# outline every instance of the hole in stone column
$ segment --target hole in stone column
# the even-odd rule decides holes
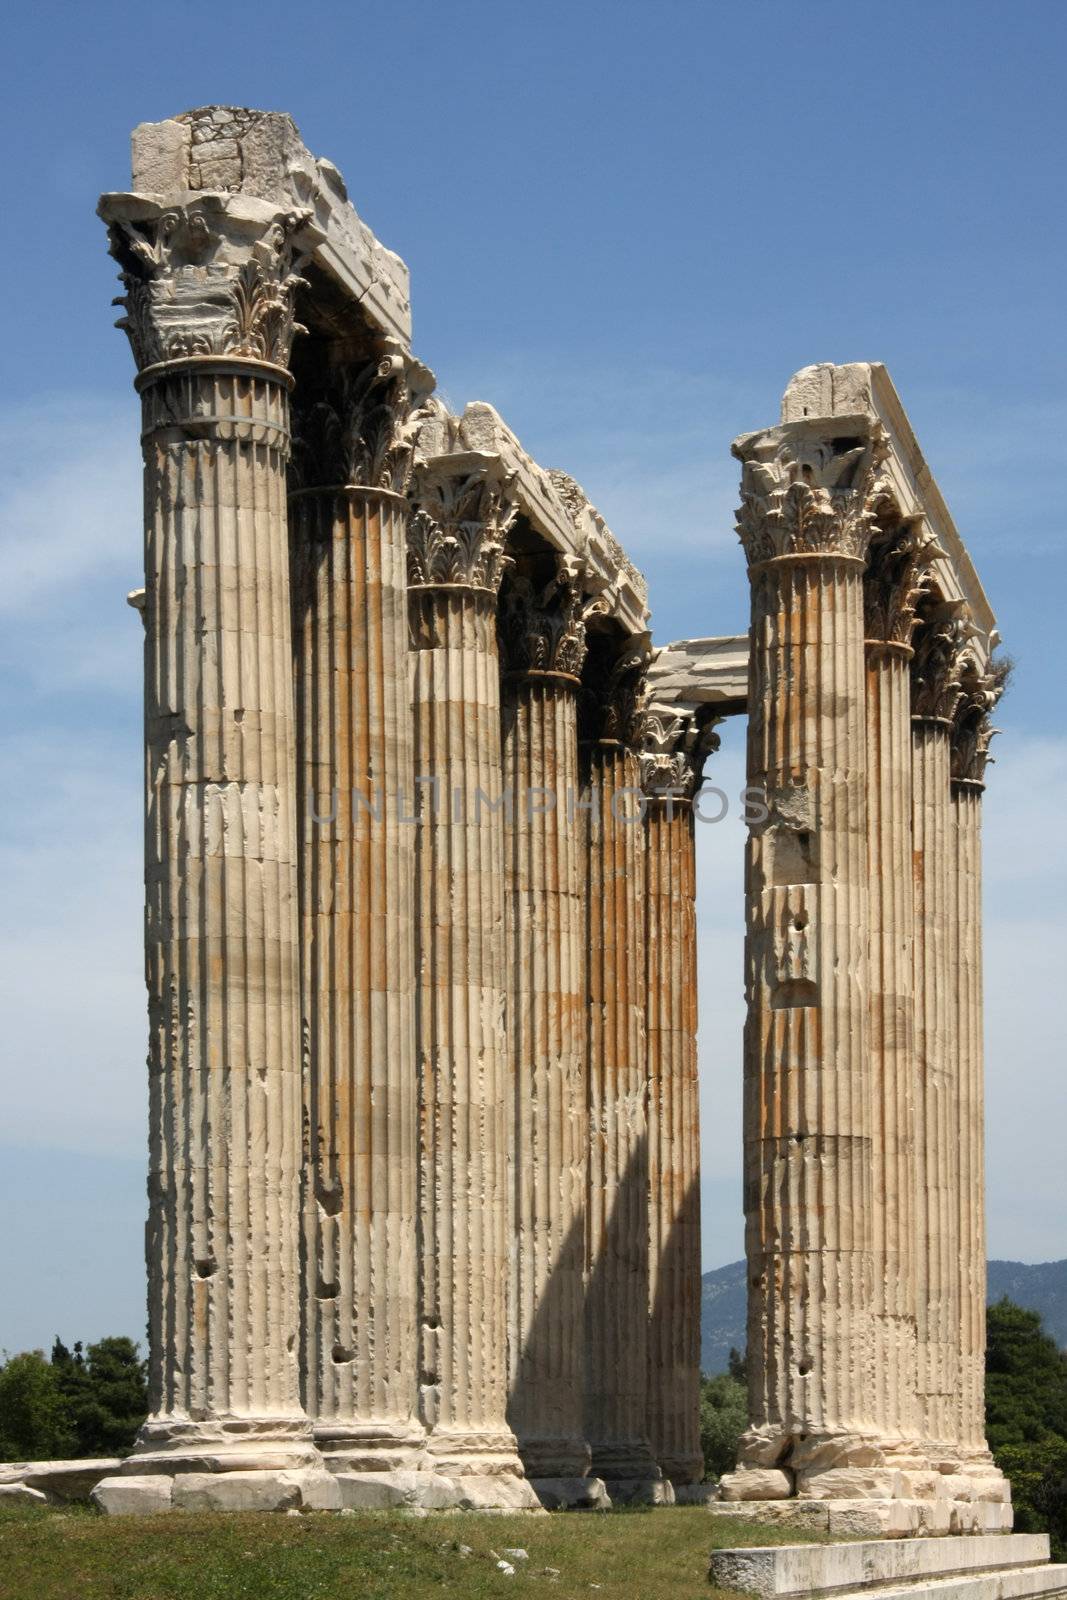
[[[331,1300],[335,1298],[339,1295],[339,1284],[320,1279],[316,1289],[316,1298],[322,1300]]]
[[[288,1337],[286,1347],[288,1353],[292,1353],[295,1348],[296,1340],[296,1335],[291,1333]]]
[[[316,1197],[319,1207],[326,1216],[335,1217],[341,1212],[343,1204],[343,1186],[339,1177],[331,1181],[317,1180],[316,1185]]]
[[[244,708],[235,708],[233,712],[234,721],[239,724],[243,722],[245,716],[245,712]]]
[[[812,1371],[813,1367],[813,1363],[810,1358],[803,1358],[798,1364],[798,1372],[801,1377],[807,1377]]]
[[[332,1353],[332,1359],[335,1364],[343,1364],[351,1362],[355,1360],[355,1352],[353,1348],[338,1343],[333,1346]]]
[[[203,1280],[211,1277],[218,1271],[217,1262],[213,1256],[196,1258],[194,1262],[196,1272],[199,1278]]]
[[[802,912],[796,914],[793,921],[794,930],[801,931],[807,927],[808,923],[808,917],[806,913]]]

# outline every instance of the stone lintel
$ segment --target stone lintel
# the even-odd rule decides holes
[[[659,704],[670,706],[679,714],[696,714],[703,708],[709,708],[718,718],[744,714],[747,707],[749,644],[748,634],[675,641],[655,648],[649,669],[648,684],[650,699]]]
[[[139,125],[132,134],[132,192],[103,197],[101,215],[110,222],[122,211],[131,221],[146,207],[189,206],[209,199],[237,213],[259,207],[265,212],[299,211],[308,213],[293,243],[336,281],[378,331],[409,349],[411,338],[409,271],[401,258],[382,245],[352,207],[342,176],[331,162],[316,158],[305,146],[289,115],[234,107],[211,106],[189,111],[169,120]]]
[[[512,482],[510,492],[515,507],[552,549],[582,565],[590,592],[599,593],[602,614],[614,617],[627,635],[643,634],[648,623],[647,583],[577,483],[562,472],[545,470],[529,455],[493,407],[485,402],[470,402],[460,416],[451,416],[441,407],[432,412],[420,435],[420,453],[431,457],[452,449],[497,454]]]
[[[850,418],[859,415],[882,423],[890,451],[880,471],[904,519],[921,518],[939,548],[930,569],[947,601],[962,601],[977,633],[976,642],[983,666],[999,639],[992,610],[963,541],[927,463],[888,371],[883,363],[816,364],[795,373],[784,393],[781,411],[782,424],[812,423],[820,426],[834,418]]]

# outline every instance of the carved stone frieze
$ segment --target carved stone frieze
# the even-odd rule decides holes
[[[306,220],[305,212],[268,213],[254,224],[229,218],[217,197],[206,197],[195,205],[176,205],[133,219],[119,214],[109,220],[109,249],[120,264],[124,294],[115,301],[125,313],[115,324],[127,333],[139,371],[162,362],[191,357],[214,356],[250,359],[286,367],[295,333],[304,331],[294,319],[294,293],[303,281],[293,269],[291,236]]]
[[[361,364],[343,367],[333,376],[328,393],[301,407],[298,394],[293,410],[293,481],[297,487],[356,485],[405,494],[411,481],[418,433],[435,380],[430,370],[404,353],[398,345],[388,344],[384,350]]]
[[[954,716],[951,749],[951,775],[953,783],[983,787],[986,768],[990,760],[990,745],[998,730],[991,725],[991,714],[1003,693],[1011,672],[1011,661],[1006,659],[993,662],[984,673],[973,656],[966,655],[959,674],[960,693]]]
[[[509,583],[501,617],[501,640],[506,668],[513,673],[552,673],[580,679],[587,652],[586,622],[590,614],[598,609],[599,601],[585,592],[586,578],[578,562],[572,558],[558,557],[556,575],[540,590],[526,576],[514,576]]]
[[[692,713],[677,713],[669,708],[655,706],[648,709],[642,717],[640,758],[642,788],[648,798],[692,798],[700,784],[706,759],[719,748],[720,738],[715,729],[718,719],[700,722]]]
[[[741,503],[735,521],[750,566],[785,555],[828,554],[864,558],[874,530],[874,504],[887,445],[880,424],[865,424],[865,432],[860,431],[862,419],[857,419],[857,434],[824,438],[797,424],[744,436],[731,446],[742,465]]]
[[[464,587],[496,594],[510,559],[506,553],[506,536],[516,514],[508,493],[508,480],[490,471],[486,464],[462,464],[454,471],[442,463],[430,463],[417,469],[412,492],[415,503],[408,530],[408,587]]]

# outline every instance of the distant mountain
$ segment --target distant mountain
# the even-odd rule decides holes
[[[746,1262],[740,1261],[705,1273],[702,1278],[701,1313],[702,1370],[710,1375],[728,1371],[728,1353],[732,1347],[744,1352],[746,1341]]]
[[[746,1265],[741,1261],[705,1273],[702,1279],[701,1328],[703,1370],[709,1374],[726,1372],[730,1347],[743,1351],[746,1343]],[[1054,1262],[1030,1265],[1007,1261],[989,1261],[988,1266],[988,1298],[991,1303],[1006,1295],[1018,1304],[1041,1314],[1046,1330],[1061,1347],[1067,1348],[1067,1259]]]
[[[1067,1260],[1029,1265],[1016,1262],[991,1260],[988,1264],[988,1301],[992,1303],[1006,1296],[1018,1304],[1041,1314],[1045,1330],[1061,1348],[1067,1348]]]

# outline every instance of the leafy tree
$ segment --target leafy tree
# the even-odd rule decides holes
[[[122,1454],[130,1449],[147,1411],[146,1371],[135,1343],[127,1337],[110,1337],[89,1345],[84,1355],[79,1342],[70,1353],[57,1337],[51,1357],[68,1407],[78,1455],[88,1457]]]
[[[1050,1533],[1053,1559],[1067,1560],[1067,1357],[1043,1330],[1039,1314],[1016,1305],[1006,1297],[988,1309],[986,1379],[986,1432],[997,1464],[1011,1481],[1017,1531]]]
[[[730,1369],[727,1373],[703,1378],[701,1388],[701,1440],[707,1476],[719,1476],[733,1469],[736,1463],[738,1441],[747,1424],[747,1388],[744,1375],[744,1360],[735,1349],[730,1351]]]
[[[1040,1315],[1017,1305],[1005,1298],[989,1308],[987,1328],[986,1387],[987,1436],[994,1451],[1003,1446],[1040,1442],[1057,1438],[1067,1441],[1067,1357],[1043,1330]]]
[[[66,1404],[55,1370],[40,1351],[30,1351],[10,1356],[0,1370],[0,1458],[8,1461],[45,1459],[69,1456],[74,1440]]]

